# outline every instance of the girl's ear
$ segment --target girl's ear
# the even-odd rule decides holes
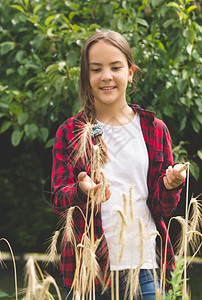
[[[128,80],[131,84],[133,77],[133,75],[135,71],[135,65],[132,65],[129,69],[129,78]]]

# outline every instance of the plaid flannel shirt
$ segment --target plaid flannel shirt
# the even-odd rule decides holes
[[[155,113],[143,109],[136,105],[132,105],[133,110],[139,113],[142,131],[148,152],[149,160],[148,178],[147,179],[149,193],[147,203],[162,239],[162,262],[164,262],[165,248],[166,238],[167,240],[166,263],[166,274],[169,275],[175,263],[174,258],[174,254],[170,239],[163,218],[170,216],[175,209],[178,203],[181,191],[181,187],[171,190],[167,190],[164,185],[163,180],[166,170],[169,165],[173,165],[172,148],[171,150],[172,143],[170,135],[165,123],[155,117]],[[72,141],[78,131],[78,121],[83,121],[83,113],[81,112],[64,122],[59,128],[56,135],[56,140],[53,149],[53,160],[51,190],[51,203],[54,212],[63,215],[66,210],[73,206],[78,206],[85,214],[87,198],[79,188],[77,178],[79,173],[84,170],[90,175],[91,171],[89,166],[85,165],[80,159],[73,167],[71,152],[78,149],[78,145],[75,141],[72,146]],[[103,237],[99,246],[96,252],[98,262],[102,272],[105,276],[105,281],[109,280],[109,258],[107,244],[103,231],[100,210],[94,214],[94,233],[96,238]],[[60,268],[65,286],[71,287],[73,281],[75,268],[76,267],[74,249],[72,244],[68,242],[61,252]],[[75,209],[73,216],[73,222],[74,232],[77,234],[78,244],[81,240],[85,225],[84,220],[79,210]],[[157,237],[157,253],[160,254],[161,244],[159,237]],[[96,285],[96,290],[101,288],[97,280]]]

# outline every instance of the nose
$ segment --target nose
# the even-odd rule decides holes
[[[102,70],[101,79],[103,81],[108,81],[112,80],[112,74],[110,69],[107,68]]]

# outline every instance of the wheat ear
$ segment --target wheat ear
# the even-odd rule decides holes
[[[65,245],[68,241],[72,243],[73,243],[74,234],[73,229],[72,222],[72,218],[75,207],[70,207],[67,212],[66,217],[64,229],[63,233],[62,244]]]
[[[99,205],[105,197],[105,193],[107,182],[105,174],[103,169],[100,169],[99,171],[99,175],[100,181],[102,184],[98,191],[94,194],[94,196],[95,204]],[[92,197],[93,199],[93,195],[91,195]]]
[[[200,239],[200,235],[194,233],[199,231],[201,231],[200,230],[202,226],[202,205],[198,202],[201,200],[197,200],[197,196],[196,198],[192,197],[190,203],[188,213],[189,213],[191,207],[192,207],[192,211],[191,216],[189,223],[188,229],[189,233],[188,236],[187,241],[193,251],[197,248],[200,243],[201,237]]]
[[[25,267],[26,272],[25,273],[25,282],[27,287],[26,292],[26,300],[31,300],[36,299],[37,293],[41,288],[40,282],[37,276],[35,268],[34,261],[32,257],[28,257],[30,258],[28,259]]]
[[[60,232],[61,231],[55,231],[52,237],[51,238],[51,243],[48,248],[47,251],[48,256],[48,260],[46,264],[47,266],[51,261],[51,263],[56,264],[57,260],[58,262],[57,256],[58,252],[57,254],[57,243]]]
[[[71,142],[70,147],[76,143],[78,144],[78,151],[74,151],[72,159],[74,166],[80,158],[81,158],[84,163],[88,163],[88,154],[91,150],[92,146],[92,139],[90,131],[92,130],[92,124],[89,122],[85,123],[80,121],[78,124],[79,126],[77,130],[75,130],[75,136],[73,140]]]
[[[130,212],[130,216],[132,221],[134,220],[134,216],[133,205],[133,193],[135,185],[136,184],[131,184],[130,188],[129,189],[129,202]]]
[[[47,294],[50,297],[51,296],[49,292],[50,285],[53,284],[56,290],[58,298],[58,300],[62,300],[60,292],[58,287],[56,283],[54,278],[53,277],[49,275],[44,281],[42,285],[42,288],[39,296],[39,300],[43,300],[46,299]],[[54,299],[53,296],[52,299]]]

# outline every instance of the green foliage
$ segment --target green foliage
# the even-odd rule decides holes
[[[49,136],[52,124],[61,122],[67,117],[78,111],[78,85],[80,52],[84,42],[94,31],[103,28],[110,28],[121,32],[128,40],[132,48],[135,60],[144,72],[134,95],[130,97],[132,102],[140,103],[143,107],[155,110],[158,117],[165,119],[177,145],[182,140],[187,140],[183,133],[184,129],[199,134],[202,122],[201,81],[201,64],[202,44],[200,39],[202,28],[199,24],[201,7],[199,3],[191,1],[180,0],[173,2],[163,0],[121,1],[79,1],[49,1],[45,0],[33,1],[8,0],[0,3],[1,40],[0,47],[1,56],[0,61],[0,106],[1,110],[0,117],[2,121],[0,129],[0,134],[12,127],[11,143],[16,147],[23,141],[33,140],[37,139],[49,147],[53,144],[53,136]],[[200,149],[196,147],[196,153],[201,159]],[[198,179],[198,172],[192,173],[194,177]]]
[[[181,261],[177,261],[176,266],[176,267],[175,271],[171,273],[171,279],[172,280],[168,281],[171,286],[171,289],[168,291],[167,296],[168,300],[171,300],[182,299],[182,292],[183,278],[182,276],[184,264],[183,266],[183,260],[179,260]]]
[[[9,298],[9,295],[2,290],[0,290],[0,298]]]

